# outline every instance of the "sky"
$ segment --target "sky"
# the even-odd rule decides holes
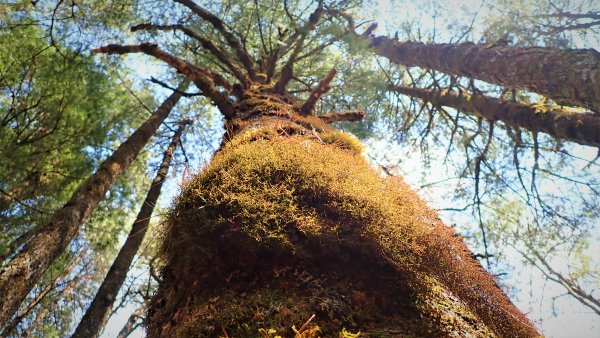
[[[538,327],[548,337],[600,337],[600,316],[594,314],[578,302],[567,297],[560,297],[564,290],[555,284],[546,281],[539,272],[526,269],[520,263],[521,259],[516,252],[506,252],[510,262],[514,262],[507,282],[517,287],[516,293],[512,295],[512,300]],[[395,30],[400,20],[409,19],[419,20],[424,28],[436,31],[437,41],[445,41],[450,38],[445,31],[449,22],[456,20],[460,22],[469,21],[474,17],[464,15],[464,9],[474,12],[481,8],[473,23],[476,31],[481,28],[486,15],[490,14],[480,0],[464,0],[442,1],[423,10],[423,1],[380,0],[365,10],[364,18],[374,18],[379,24],[378,33],[387,34]],[[424,170],[418,153],[408,157],[399,147],[381,140],[371,140],[366,142],[367,148],[366,152],[370,157],[379,159],[379,164],[399,163],[397,159],[402,159],[399,164],[406,181],[416,189],[422,184]],[[130,56],[140,79],[144,79],[157,74],[163,68],[141,56]],[[104,332],[103,337],[114,337],[134,309],[130,306],[119,311],[117,315],[112,317]],[[448,191],[432,190],[434,191],[419,190],[420,195],[437,209],[448,205]],[[177,195],[181,178],[181,170],[170,174],[170,183],[166,186],[161,199],[163,205],[167,205],[173,197]],[[580,152],[582,156],[594,158],[595,153],[594,149],[579,146],[576,151]],[[442,213],[442,218],[449,222],[471,222],[467,219],[457,220],[449,215]],[[600,246],[597,240],[589,250],[600,254]],[[145,333],[140,328],[131,337],[143,337]],[[208,158],[207,154],[194,164],[197,168]],[[432,172],[428,178],[429,182],[440,179]],[[598,49],[598,46],[586,46]],[[396,160],[385,163],[391,159]]]

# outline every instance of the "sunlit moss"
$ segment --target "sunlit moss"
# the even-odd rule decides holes
[[[314,324],[320,327],[324,336],[336,335],[345,327],[371,335],[386,336],[386,332],[401,332],[406,336],[423,334],[435,336],[493,336],[493,332],[523,336],[528,324],[517,322],[505,297],[472,257],[466,248],[409,187],[398,178],[386,178],[374,170],[360,154],[360,144],[354,137],[338,132],[320,133],[319,137],[298,134],[290,135],[271,128],[258,128],[239,135],[215,155],[211,163],[186,186],[172,209],[164,233],[160,256],[163,263],[163,282],[150,310],[148,332],[183,335],[218,336],[221,330],[232,332],[245,325],[253,332],[266,327],[290,334],[292,325],[300,325],[315,312],[320,313]],[[165,332],[165,325],[173,320],[179,324]]]
[[[362,154],[364,148],[362,144],[356,137],[349,133],[341,131],[334,131],[320,134],[320,137],[323,142],[334,145],[343,149],[349,150],[357,154]]]

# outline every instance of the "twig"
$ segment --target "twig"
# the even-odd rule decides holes
[[[300,328],[296,333],[295,336],[295,338],[299,338],[301,333],[307,328],[309,324],[316,316],[314,313]]]

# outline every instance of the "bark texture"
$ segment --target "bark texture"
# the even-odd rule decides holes
[[[600,116],[589,113],[577,113],[569,112],[559,108],[547,107],[542,106],[538,107],[488,97],[481,95],[472,95],[460,94],[448,91],[438,91],[416,88],[392,86],[391,90],[425,101],[438,106],[448,106],[469,114],[473,114],[484,118],[490,121],[500,121],[510,126],[548,134],[556,138],[575,142],[584,145],[600,147]]]
[[[135,159],[181,97],[181,93],[175,92],[115,151],[86,182],[79,187],[68,202],[52,216],[51,220],[37,233],[19,254],[18,254],[5,265],[0,272],[0,328],[4,327],[36,282],[57,257],[62,253],[77,233],[81,226],[95,209],[110,187]]]
[[[82,319],[79,323],[72,337],[74,338],[95,337],[99,334],[101,329],[105,324],[111,312],[113,304],[124,281],[129,270],[129,268],[143,241],[155,206],[160,194],[163,183],[168,173],[169,168],[175,149],[180,141],[180,137],[187,122],[181,122],[178,129],[173,136],[171,141],[165,153],[160,167],[154,179],[125,243],[124,243],[92,302]]]
[[[229,120],[227,141],[208,166],[185,187],[168,219],[159,255],[162,264],[160,289],[150,303],[146,326],[149,337],[197,336],[208,337],[228,336],[239,337],[268,336],[268,332],[297,337],[336,336],[345,331],[371,336],[531,337],[538,335],[534,327],[510,302],[461,241],[399,178],[384,178],[361,157],[355,138],[335,130],[316,117],[299,116],[299,107],[278,102],[248,98],[242,106],[260,114],[238,113],[248,118]],[[264,104],[252,108],[250,102]]]
[[[526,48],[492,44],[486,45],[469,43],[455,44],[427,44],[416,42],[402,42],[385,37],[373,37],[370,41],[377,53],[395,63],[411,67],[416,66],[438,70],[450,74],[468,77],[496,84],[526,89],[547,96],[562,105],[585,107],[600,113],[600,53],[592,49],[575,49],[561,50],[549,48],[534,47]]]

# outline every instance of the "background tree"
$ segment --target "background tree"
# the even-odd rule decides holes
[[[132,262],[138,251],[147,231],[154,208],[160,195],[161,189],[169,169],[175,149],[180,141],[181,134],[189,121],[181,121],[168,147],[165,151],[161,165],[154,180],[152,181],[151,186],[127,238],[115,260],[86,313],[78,325],[73,337],[82,337],[97,336],[100,330],[104,325],[111,311],[119,290],[122,286]]]

